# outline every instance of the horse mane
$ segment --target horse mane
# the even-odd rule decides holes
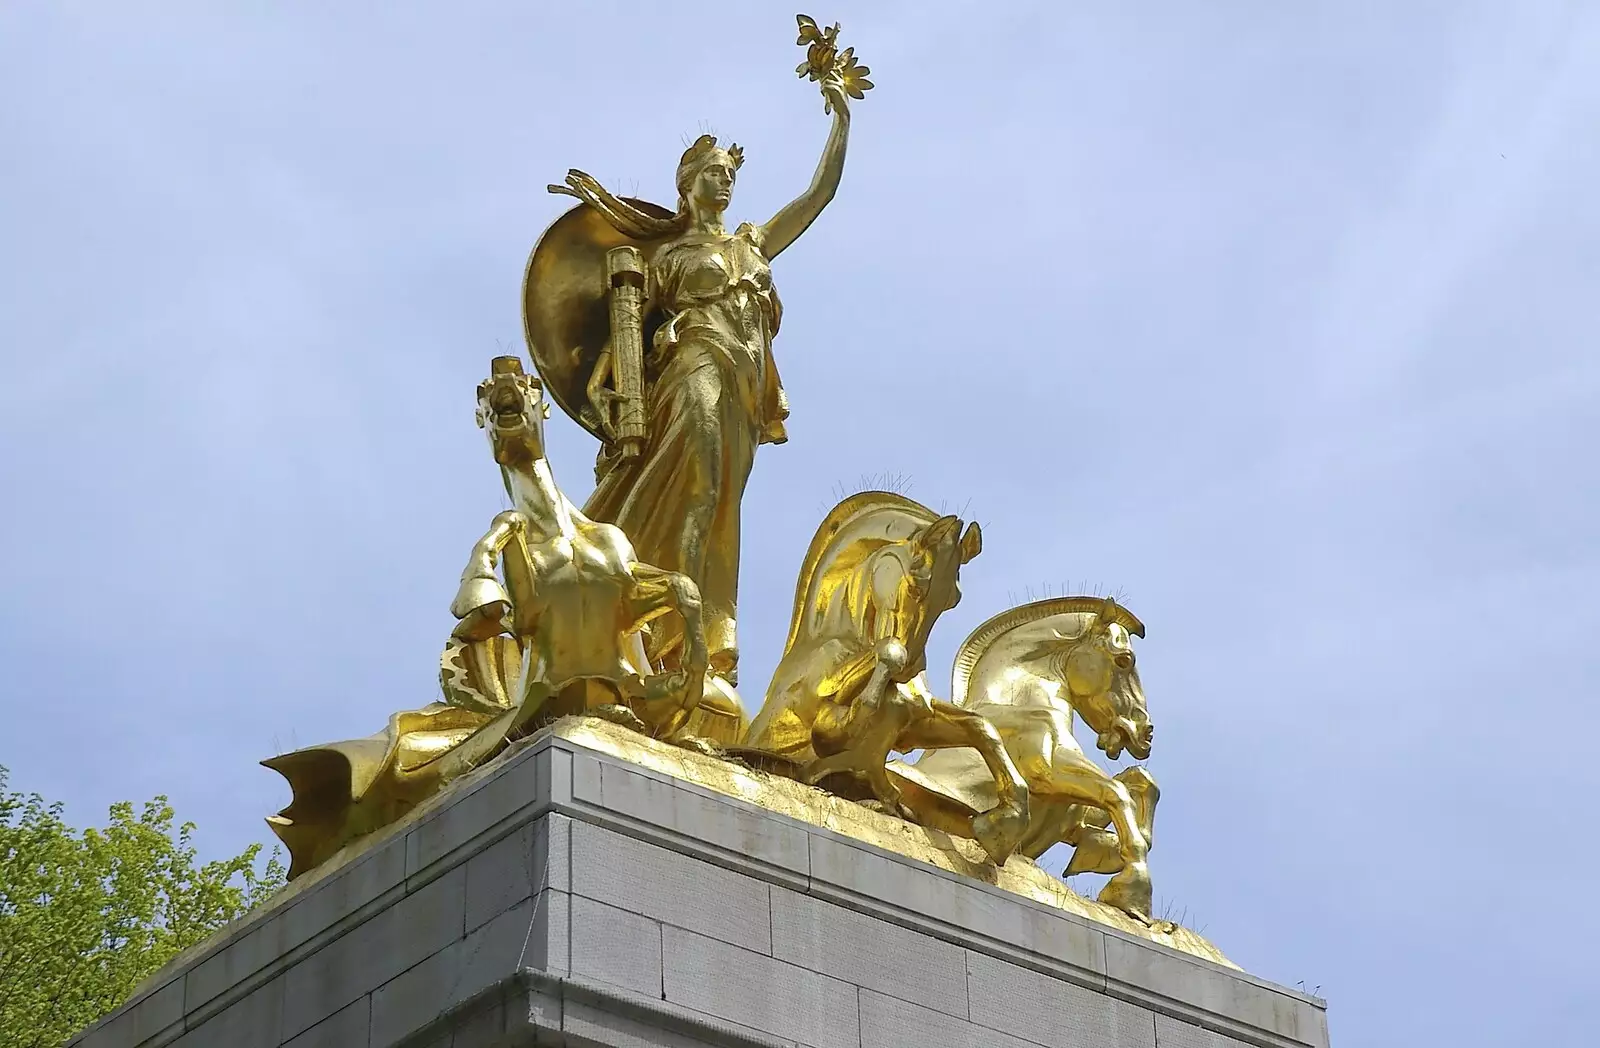
[[[840,564],[837,555],[827,563],[823,562],[834,540],[848,525],[869,513],[880,510],[895,510],[928,524],[939,517],[928,508],[899,493],[870,489],[850,495],[829,511],[817,529],[804,557],[796,586],[790,626],[784,649],[785,656],[792,650],[802,631],[805,617],[810,610],[810,595],[817,580]]]
[[[1075,613],[1098,613],[1104,610],[1106,598],[1090,596],[1071,596],[1050,598],[1018,606],[997,614],[977,627],[959,647],[952,671],[951,702],[957,706],[965,704],[973,672],[981,659],[999,638],[1020,626],[1060,614]],[[1130,612],[1117,603],[1115,621],[1133,635],[1142,639],[1145,635],[1144,625]]]

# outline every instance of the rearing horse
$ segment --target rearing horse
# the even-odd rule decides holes
[[[441,681],[449,703],[496,713],[514,710],[512,734],[568,713],[596,713],[665,739],[677,737],[703,701],[707,660],[698,590],[689,577],[642,563],[619,527],[587,519],[556,486],[545,453],[543,422],[549,411],[540,381],[524,373],[517,357],[496,357],[490,378],[479,386],[478,424],[485,430],[514,508],[501,512],[473,551],[451,610],[459,620],[441,662]],[[688,643],[682,669],[659,673],[644,660],[638,634],[651,622],[671,612],[680,616]]]
[[[897,814],[905,814],[899,789],[886,770],[891,752],[963,746],[975,750],[988,772],[995,802],[961,820],[957,833],[975,838],[994,862],[1003,863],[1014,850],[1028,822],[1026,786],[995,730],[982,717],[933,696],[925,686],[926,642],[936,619],[959,602],[958,569],[981,551],[981,530],[953,516],[941,516],[903,496],[885,492],[862,492],[843,501],[822,522],[802,566],[787,646],[746,746],[799,764],[798,778],[850,796],[853,785],[865,785],[873,801]]]
[[[284,754],[262,762],[285,776],[293,792],[292,802],[269,821],[291,852],[290,878],[298,877],[356,839],[394,822],[454,780],[504,751],[509,743],[562,714],[591,713],[690,748],[715,749],[701,726],[721,724],[732,739],[742,734],[744,720],[735,696],[718,678],[706,678],[698,592],[689,578],[639,562],[626,536],[614,526],[587,520],[557,488],[544,452],[543,423],[547,413],[542,386],[512,357],[496,357],[488,380],[479,385],[477,421],[486,432],[514,508],[501,512],[473,549],[451,609],[458,620],[439,663],[444,702],[393,715],[384,730],[367,738],[330,743]],[[646,659],[639,634],[649,623],[672,613],[681,618],[690,643],[680,670],[653,667]]]
[[[951,701],[995,726],[1025,779],[1031,796],[1031,821],[1019,850],[1035,859],[1056,842],[1066,841],[1077,848],[1065,874],[1088,872],[1113,874],[1098,898],[1141,919],[1148,919],[1152,896],[1147,861],[1158,789],[1144,768],[1135,766],[1113,777],[1087,757],[1071,732],[1075,714],[1097,732],[1097,746],[1114,760],[1125,750],[1141,761],[1149,756],[1153,733],[1130,639],[1145,634],[1140,621],[1110,598],[1066,597],[1034,602],[997,615],[977,628],[959,649],[953,674]],[[925,825],[948,829],[992,804],[994,795],[982,761],[969,751],[946,750],[892,765],[907,804]]]

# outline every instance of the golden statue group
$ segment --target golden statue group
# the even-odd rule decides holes
[[[263,762],[289,779],[294,801],[270,822],[291,852],[293,877],[397,819],[459,777],[564,716],[588,715],[711,757],[795,780],[929,829],[974,840],[993,864],[1035,859],[1058,842],[1074,847],[1066,873],[1110,874],[1099,900],[1144,921],[1152,908],[1147,856],[1158,789],[1141,766],[1109,775],[1074,740],[1073,719],[1082,718],[1107,756],[1148,757],[1152,733],[1131,644],[1143,625],[1111,598],[1067,597],[1037,601],[990,617],[959,647],[949,699],[937,698],[926,683],[926,643],[939,616],[957,604],[959,572],[982,550],[979,528],[890,492],[866,491],[843,500],[821,523],[801,565],[785,652],[753,723],[739,702],[736,621],[742,498],[759,445],[785,442],[788,406],[772,354],[782,312],[769,265],[817,219],[840,185],[852,106],[872,85],[850,49],[837,49],[837,30],[800,17],[801,75],[819,84],[832,125],[811,187],[763,224],[726,229],[723,220],[744,154],[702,135],[677,164],[675,210],[612,194],[580,170],[550,190],[579,199],[538,241],[526,270],[524,318],[534,376],[513,356],[496,357],[477,391],[477,413],[511,503],[473,547],[451,610],[457,622],[441,655],[441,702],[395,715],[379,735],[285,754]],[[560,491],[544,452],[550,400],[601,441],[594,493],[580,509]]]

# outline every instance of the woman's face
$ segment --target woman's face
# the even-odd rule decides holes
[[[735,179],[734,167],[726,157],[719,156],[706,164],[697,174],[691,188],[691,201],[698,211],[719,214],[725,210],[731,201],[731,194]]]

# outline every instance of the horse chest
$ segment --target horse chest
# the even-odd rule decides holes
[[[604,547],[581,539],[558,538],[531,551],[540,590],[549,598],[566,591],[582,591],[588,603],[597,598],[622,599],[631,582],[625,567]]]

